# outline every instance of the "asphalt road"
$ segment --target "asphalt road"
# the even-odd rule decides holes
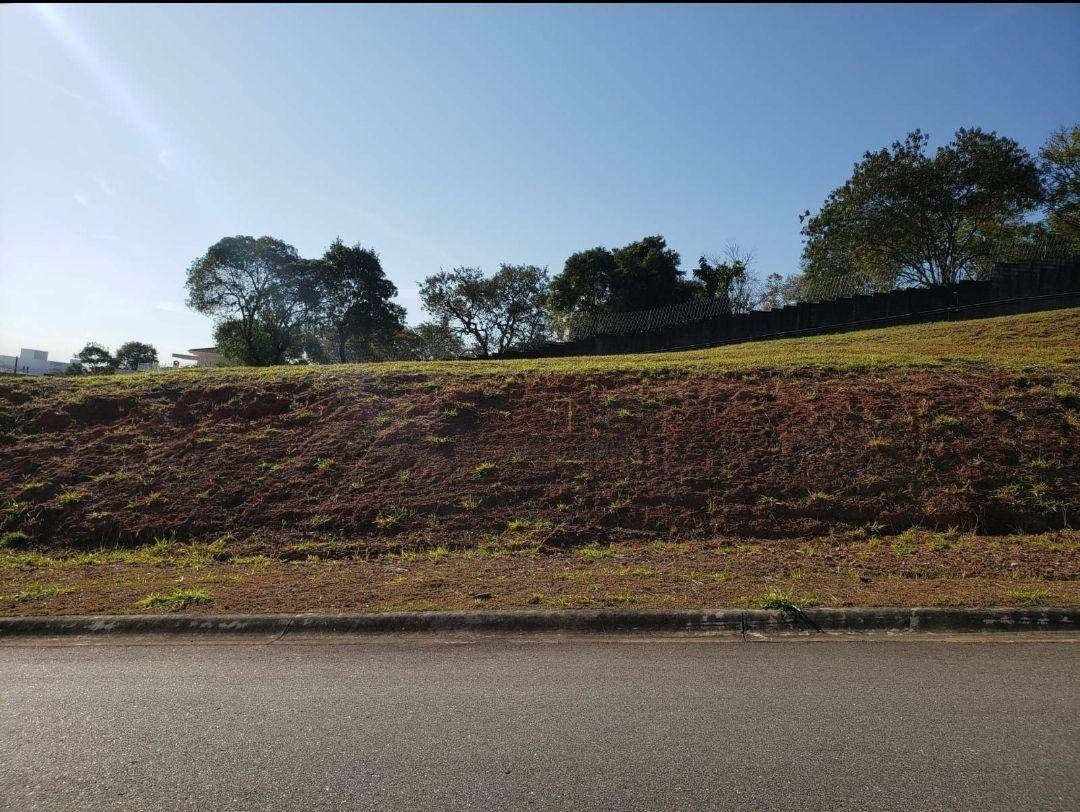
[[[492,640],[464,644],[395,638],[352,644],[0,647],[0,801],[9,809],[532,809],[1035,810],[1080,810],[1080,644],[1060,643],[595,641],[531,642]]]

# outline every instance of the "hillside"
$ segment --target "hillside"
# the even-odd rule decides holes
[[[606,605],[604,594],[644,606],[747,602],[770,586],[829,602],[1003,603],[1006,590],[1043,591],[1056,602],[1077,602],[1077,535],[1068,529],[1080,511],[1080,309],[996,319],[905,327],[661,355],[518,361],[184,371],[89,379],[0,379],[0,469],[4,612],[130,611],[134,598],[151,590],[211,577],[221,583],[204,609],[420,608],[555,602],[559,605]],[[28,589],[56,587],[41,600],[14,599]],[[590,571],[587,590],[574,578]]]

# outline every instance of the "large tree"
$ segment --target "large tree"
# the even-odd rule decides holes
[[[115,361],[118,368],[132,371],[137,370],[141,364],[152,364],[158,362],[158,354],[156,349],[152,344],[136,341],[128,341],[121,345],[115,353]]]
[[[1074,250],[1080,249],[1080,124],[1054,132],[1039,153],[1041,173],[1045,191],[1045,202],[1049,224],[1054,232],[1063,236],[1072,246]]]
[[[117,368],[117,360],[105,346],[95,342],[88,342],[73,358],[69,371],[77,374],[81,373],[98,374],[112,374]]]
[[[567,259],[562,272],[552,280],[551,308],[561,316],[581,314],[592,315],[602,312],[622,312],[657,308],[687,300],[693,296],[693,287],[681,276],[679,254],[668,247],[664,238],[657,234],[612,250],[599,247],[576,253]]]
[[[190,266],[187,277],[188,303],[190,307],[217,320],[219,332],[226,336],[237,361],[252,365],[280,364],[284,361],[308,315],[314,298],[314,276],[310,263],[300,259],[295,248],[272,237],[235,236],[220,240]]]
[[[397,287],[386,277],[377,252],[359,244],[348,246],[339,237],[329,247],[322,258],[314,263],[315,275],[315,300],[312,318],[330,340],[337,361],[344,362],[350,360],[369,360],[379,353],[378,347],[385,344],[403,327],[405,311],[402,307],[390,301],[397,293]]]
[[[855,166],[851,179],[830,194],[817,214],[802,214],[804,244],[804,268],[808,282],[831,277],[871,281],[875,287],[948,284],[976,275],[991,262],[1003,241],[1041,201],[1039,171],[1033,159],[1014,140],[976,129],[958,129],[952,142],[929,154],[929,137],[917,129],[889,148],[867,153]]]
[[[548,281],[546,269],[528,265],[515,266],[503,264],[493,276],[487,278],[479,268],[460,267],[428,277],[420,287],[420,296],[425,309],[439,322],[444,322],[458,335],[470,342],[469,351],[477,357],[485,357],[525,346],[546,336],[549,329],[546,306],[548,298]]]
[[[617,267],[612,252],[603,246],[572,254],[565,262],[563,270],[551,280],[551,307],[557,313],[564,316],[579,313],[591,314],[611,308],[611,288],[617,272]]]

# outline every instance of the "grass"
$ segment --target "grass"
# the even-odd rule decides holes
[[[20,603],[37,601],[64,594],[68,594],[75,591],[73,587],[67,587],[52,585],[47,585],[33,584],[26,589],[16,594],[8,597],[13,600]]]
[[[133,394],[162,383],[226,383],[232,380],[268,381],[306,379],[321,381],[348,377],[423,374],[470,378],[525,373],[582,373],[621,370],[647,372],[673,370],[749,371],[758,368],[793,369],[810,367],[849,370],[906,367],[961,366],[972,363],[990,363],[1010,369],[1075,365],[1080,357],[1076,335],[1080,335],[1080,307],[1047,312],[975,320],[900,326],[820,336],[744,343],[714,348],[676,352],[538,359],[423,362],[389,362],[340,365],[182,369],[117,376],[89,376],[34,382],[67,391],[73,399],[105,392]],[[1072,403],[1074,392],[1062,390],[1058,399]],[[389,423],[381,417],[376,419],[377,426]]]
[[[1050,593],[1044,590],[1020,589],[1011,589],[1006,591],[1006,596],[1011,603],[1021,606],[1037,606],[1049,603]]]
[[[136,603],[137,608],[148,609],[162,609],[172,612],[182,611],[193,605],[209,603],[212,599],[212,594],[207,590],[199,588],[182,589],[178,588],[166,593],[153,593]]]

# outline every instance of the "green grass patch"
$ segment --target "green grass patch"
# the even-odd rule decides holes
[[[161,609],[171,612],[182,611],[190,606],[210,603],[213,595],[207,590],[199,588],[182,589],[178,588],[166,593],[153,593],[137,602],[135,607],[145,609]]]

